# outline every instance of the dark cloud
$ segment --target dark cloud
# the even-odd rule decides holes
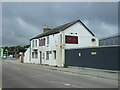
[[[75,3],[71,2],[67,3],[63,2],[65,3],[60,2],[58,3],[49,2],[51,3],[33,2],[35,3],[27,2],[21,3],[23,2],[15,3],[11,2],[11,3],[6,2],[2,4],[2,8],[3,14],[2,12],[3,20],[3,45],[22,45],[27,44],[29,43],[29,39],[37,35],[42,32],[42,28],[45,24],[49,26],[51,28],[79,19],[83,21],[91,30],[92,31],[100,38],[104,36],[107,36],[112,35],[117,33],[117,30],[113,30],[113,29],[117,29],[118,19],[118,3],[109,2],[89,3],[85,3],[79,2]],[[21,41],[17,41],[21,38],[23,38],[25,39]],[[9,34],[9,36],[5,36]],[[109,28],[110,26],[110,30]],[[107,29],[108,27],[108,31]]]

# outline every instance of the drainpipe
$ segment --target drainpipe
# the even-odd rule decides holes
[[[64,30],[62,33],[62,67],[64,67],[65,63],[65,39]]]
[[[60,40],[61,44],[60,42],[60,48],[61,60],[61,67],[64,67],[65,61],[65,48],[64,50],[65,45],[64,34],[63,30],[61,33],[60,31],[60,36],[61,34],[60,38],[61,42]]]

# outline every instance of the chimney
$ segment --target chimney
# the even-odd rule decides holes
[[[47,25],[44,25],[43,29],[44,33],[52,29],[50,29],[50,27],[49,29]]]

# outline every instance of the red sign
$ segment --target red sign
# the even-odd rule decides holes
[[[14,52],[17,51],[15,48]]]
[[[78,44],[78,36],[67,36],[66,34],[65,39],[65,43],[68,44]]]
[[[14,49],[13,51],[9,51],[8,49],[4,50],[7,52],[17,52],[19,50]]]
[[[45,46],[45,38],[43,39],[40,40],[39,38],[39,46]]]
[[[6,52],[8,52],[8,49],[5,49]]]

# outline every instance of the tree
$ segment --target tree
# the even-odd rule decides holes
[[[25,49],[31,47],[29,46],[31,45],[26,45],[22,47]]]

